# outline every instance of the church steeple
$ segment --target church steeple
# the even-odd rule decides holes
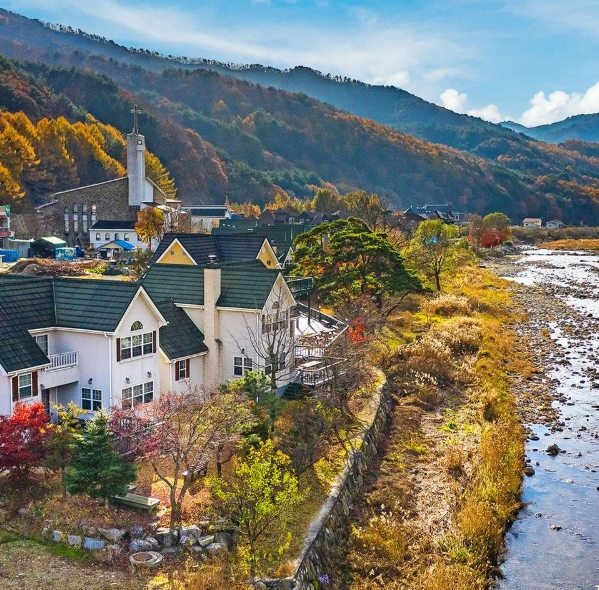
[[[133,115],[133,132],[127,135],[127,174],[129,181],[129,205],[140,207],[141,203],[147,200],[145,197],[146,182],[145,149],[145,137],[139,133],[138,116],[141,112],[135,104],[131,112]]]

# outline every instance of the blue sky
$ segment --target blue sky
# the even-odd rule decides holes
[[[530,126],[556,121],[580,113],[599,112],[599,0],[373,0],[369,2],[350,0],[176,0],[165,2],[153,0],[3,0],[3,7],[26,16],[64,24],[110,38],[124,45],[150,48],[161,52],[243,63],[260,63],[282,68],[303,64],[327,73],[344,75],[367,82],[395,85],[433,102],[494,121],[512,119]]]

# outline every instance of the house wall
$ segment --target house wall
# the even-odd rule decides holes
[[[110,361],[112,365],[112,405],[121,405],[122,390],[131,386],[149,382],[154,382],[154,394],[156,398],[160,388],[160,375],[159,326],[158,318],[143,296],[139,296],[134,301],[130,309],[124,315],[117,333],[110,338],[111,343],[110,350]],[[130,359],[124,359],[117,363],[117,339],[151,331],[156,331],[156,340],[157,346],[156,353]],[[143,330],[131,332],[131,326],[136,321],[140,321],[143,325]],[[147,375],[151,372],[151,377]]]
[[[195,265],[195,263],[184,250],[178,242],[174,241],[165,251],[160,259],[160,263],[165,264]]]
[[[0,368],[0,415],[12,415],[12,412],[14,405],[12,401],[12,377],[8,377],[4,371]],[[34,391],[34,395],[30,398],[23,400],[23,403],[36,403],[41,401],[41,397],[39,387],[41,372],[37,370],[38,376],[38,391]],[[20,374],[31,373],[31,371],[25,370],[20,372]]]
[[[127,241],[137,248],[144,250],[144,251],[148,249],[148,245],[142,241],[136,233],[130,229],[125,230],[91,230],[89,238],[90,244],[96,249],[108,243],[117,239]],[[129,240],[124,239],[125,234],[129,234]],[[98,234],[100,239],[97,239]]]
[[[278,265],[278,261],[271,247],[267,246],[265,242],[261,248],[259,253],[258,258],[267,268],[276,268]]]

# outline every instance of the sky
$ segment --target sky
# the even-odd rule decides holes
[[[578,114],[599,112],[599,0],[337,0],[114,0],[2,0],[2,7],[29,17],[70,26],[109,38],[123,45],[152,49],[164,53],[242,63],[258,63],[285,69],[300,65],[374,84],[393,85],[455,111],[474,115],[491,121],[512,120],[530,127],[550,123]]]

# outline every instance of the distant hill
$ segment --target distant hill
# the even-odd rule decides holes
[[[503,122],[502,126],[541,141],[558,144],[571,140],[576,140],[588,143],[599,142],[599,114],[584,114],[570,117],[562,121],[554,123],[530,128],[511,122]]]
[[[450,202],[459,209],[482,213],[500,209],[515,220],[527,216],[560,218],[569,223],[599,223],[599,160],[584,151],[540,143],[507,129],[442,109],[397,89],[370,86],[351,81],[330,79],[306,68],[297,68],[287,73],[257,66],[241,68],[206,61],[199,70],[196,63],[177,69],[167,69],[180,62],[151,52],[128,50],[109,41],[75,32],[58,32],[26,18],[0,10],[0,54],[31,61],[3,61],[0,79],[0,107],[13,112],[23,109],[33,122],[51,112],[53,117],[63,114],[69,121],[82,120],[90,113],[100,123],[114,127],[123,133],[131,129],[130,107],[137,102],[142,108],[141,124],[147,143],[176,180],[179,196],[187,204],[250,200],[262,205],[280,191],[301,197],[310,197],[317,187],[329,182],[343,192],[357,188],[388,195],[397,208],[425,202]],[[258,85],[239,78],[254,73],[284,80],[302,81],[306,89],[321,86],[330,94],[334,88],[356,107],[377,115],[368,120],[301,94]],[[388,116],[396,120],[395,129],[374,121]],[[397,127],[409,128],[412,134],[428,138],[433,144],[398,131]]]

